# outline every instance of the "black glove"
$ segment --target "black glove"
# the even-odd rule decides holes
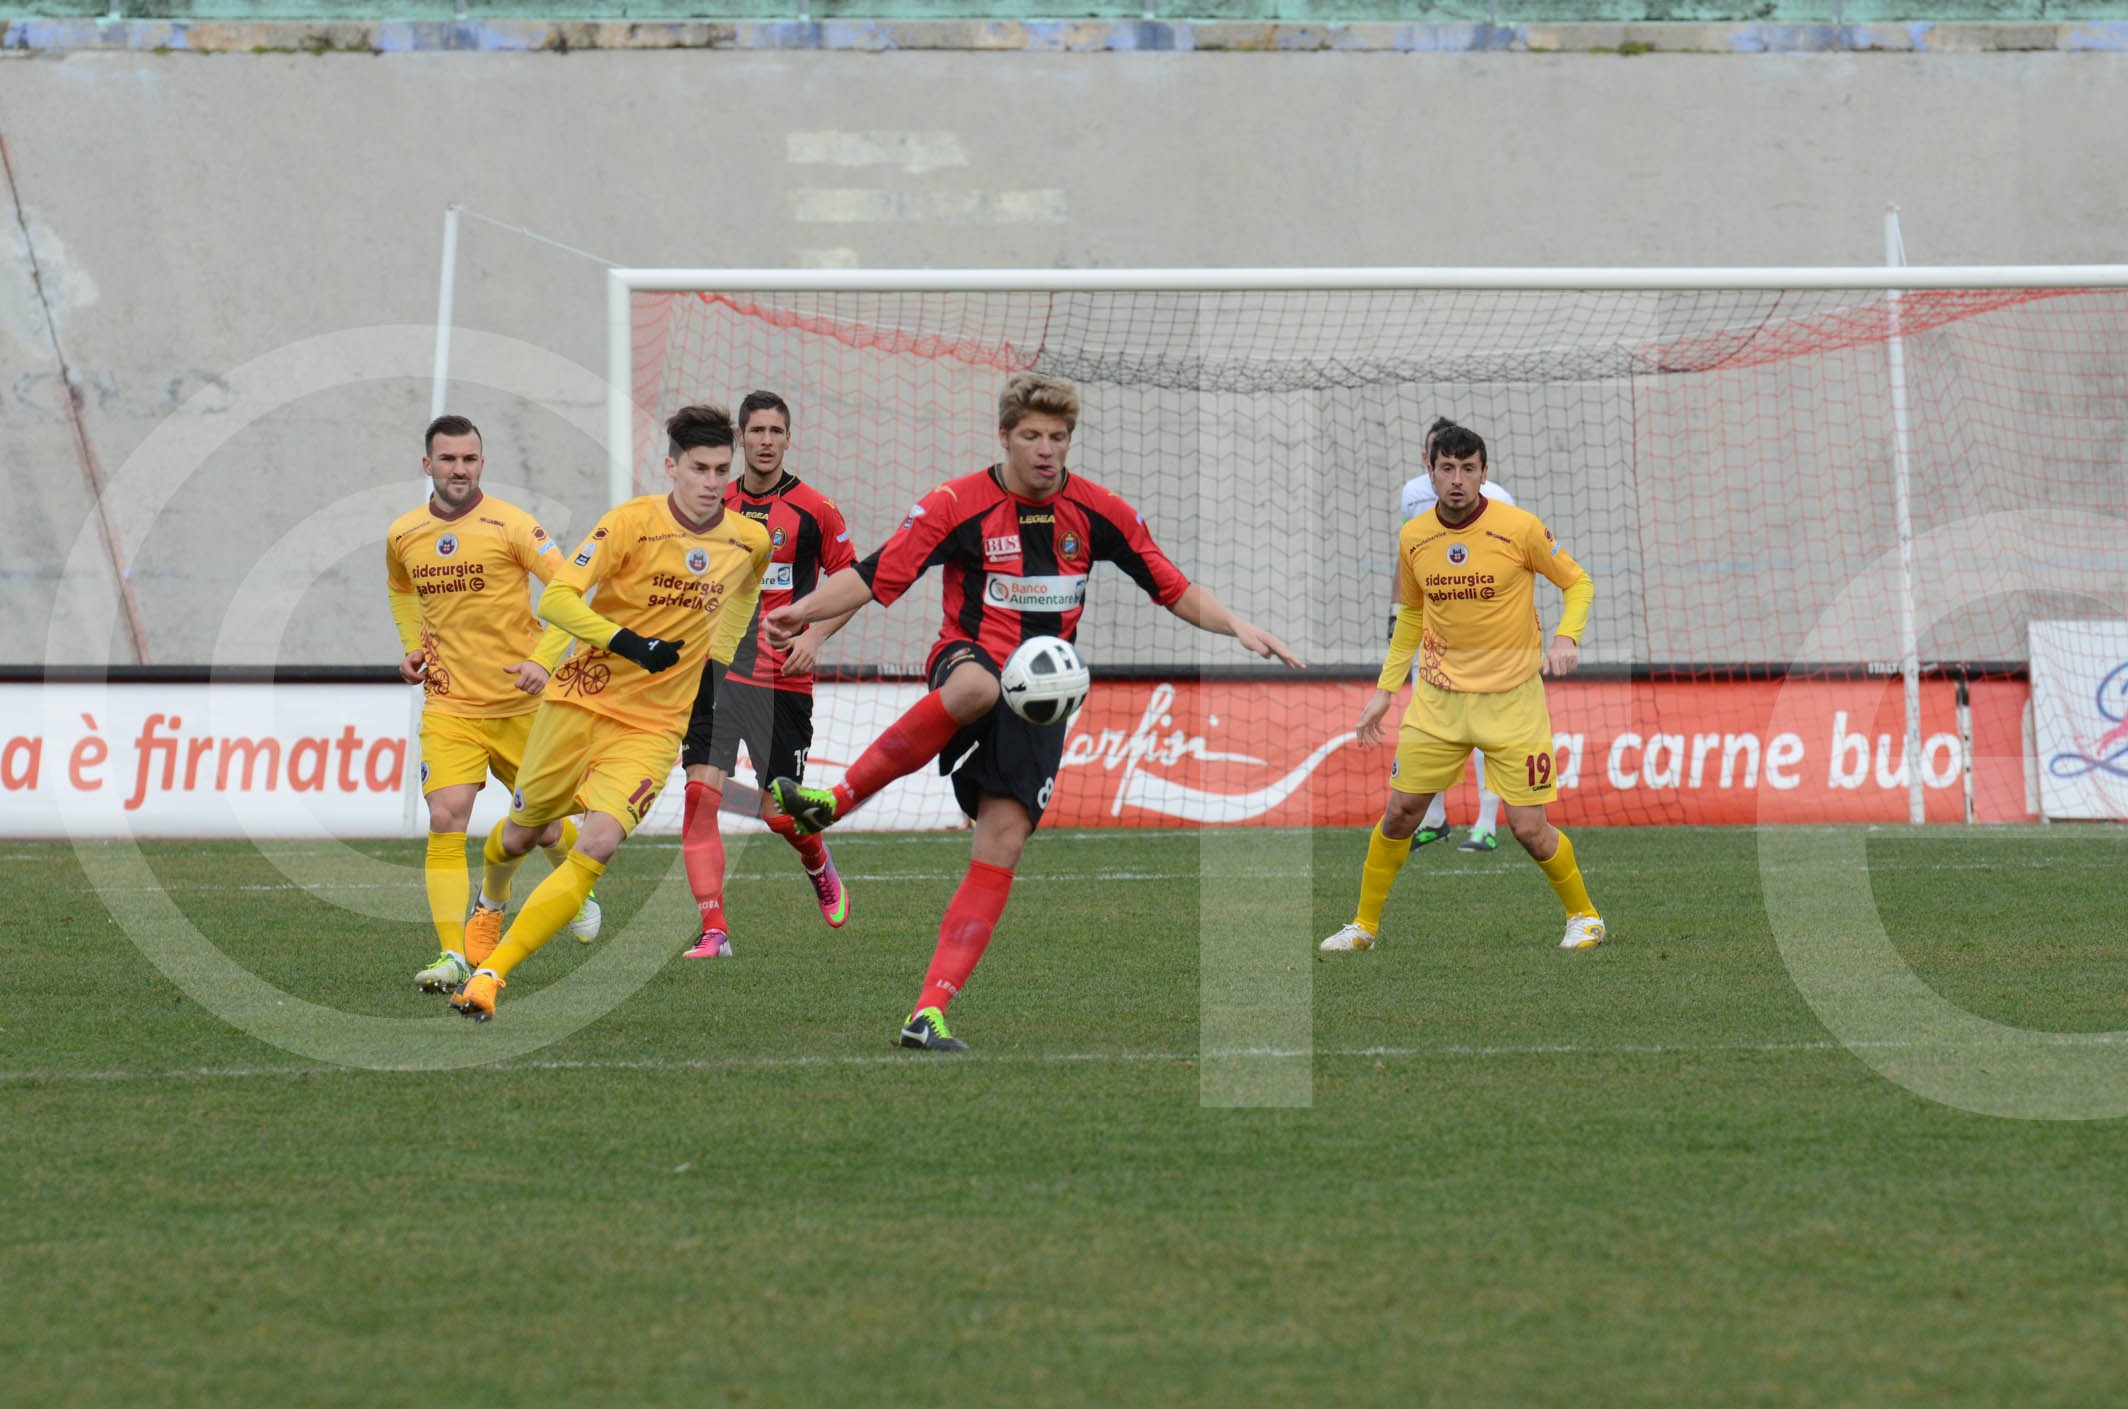
[[[681,649],[685,644],[684,640],[667,641],[661,638],[646,638],[626,628],[619,628],[606,644],[608,649],[640,666],[649,673],[657,673],[670,668],[679,662]]]

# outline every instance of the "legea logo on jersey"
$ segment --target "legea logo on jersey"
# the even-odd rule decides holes
[[[1468,557],[1467,548],[1462,543],[1451,544],[1447,551],[1447,560],[1451,565],[1460,566],[1466,562]]]
[[[699,575],[706,571],[708,564],[708,555],[705,549],[697,547],[689,551],[685,559],[686,566],[690,572]]]
[[[1083,574],[1034,577],[991,576],[985,587],[985,599],[992,605],[1015,612],[1066,611],[1076,609],[1083,605],[1086,578]]]
[[[987,559],[1009,558],[1019,555],[1021,551],[1021,538],[1017,534],[984,538],[984,554]]]
[[[437,540],[436,551],[440,557],[449,558],[457,552],[459,545],[459,541],[455,534],[446,533]]]

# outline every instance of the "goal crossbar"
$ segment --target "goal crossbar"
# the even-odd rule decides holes
[[[1381,290],[1575,291],[1942,290],[2128,288],[2128,264],[2071,265],[1626,267],[1397,267],[1053,269],[735,269],[609,268],[607,314],[609,502],[618,503],[633,493],[631,338],[632,294],[716,290],[770,293],[821,291],[932,293],[1332,291]]]

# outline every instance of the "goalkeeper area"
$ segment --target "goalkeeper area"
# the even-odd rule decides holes
[[[2091,1404],[2118,1398],[2118,1196],[2128,1125],[1993,1118],[1926,1099],[1872,1072],[1866,1060],[1949,1058],[1921,1033],[1847,1051],[1806,1004],[1783,956],[1810,928],[1787,927],[1747,828],[1613,828],[1585,849],[1589,880],[1630,930],[1594,953],[1558,955],[1555,902],[1524,864],[1430,848],[1407,867],[1376,952],[1318,964],[1306,945],[1347,916],[1363,836],[1254,829],[1047,833],[1029,852],[1004,930],[954,1013],[982,1026],[982,1045],[950,1061],[888,1046],[967,847],[958,834],[837,837],[860,919],[831,933],[773,838],[733,846],[734,961],[674,961],[694,919],[673,847],[638,837],[602,882],[608,930],[592,948],[557,941],[511,977],[509,1020],[531,1022],[547,992],[643,954],[652,977],[569,1038],[487,1067],[365,1071],[260,1042],[157,968],[197,977],[172,942],[129,942],[118,881],[119,844],[7,844],[0,859],[20,934],[68,934],[66,946],[0,944],[10,994],[1,1062],[1,1351],[11,1404],[105,1405],[301,1402],[320,1405],[895,1404]],[[2119,915],[2128,907],[2128,856],[2117,828],[1873,830],[1857,876],[1902,959],[1948,1000],[2073,1053],[2103,1054],[2120,1019]],[[145,846],[137,873],[223,954],[279,988],[280,1013],[328,1009],[399,1023],[408,1060],[432,1040],[494,1050],[508,1023],[475,1029],[402,982],[432,938],[419,918],[368,919],[378,897],[330,847],[191,843]],[[1225,1052],[1204,1035],[1237,1028],[1206,935],[1248,927],[1297,898],[1307,913],[1280,945],[1303,1008]],[[1300,1101],[1277,1108],[1208,1105],[1214,1072],[1240,1064],[1300,1071]],[[363,843],[363,862],[399,861],[411,912],[421,880],[402,843]]]

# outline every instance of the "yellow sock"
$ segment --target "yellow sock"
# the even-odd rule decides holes
[[[574,847],[578,837],[578,829],[572,817],[562,820],[559,837],[555,843],[541,848],[553,868],[560,868]]]
[[[1552,857],[1537,863],[1570,917],[1596,914],[1576,863],[1572,844],[1564,832],[1558,832],[1558,847]]]
[[[466,833],[432,833],[428,835],[424,864],[425,888],[431,915],[442,949],[464,952],[464,921],[470,902],[470,886],[465,853]]]
[[[1363,867],[1359,904],[1353,922],[1373,935],[1379,933],[1382,912],[1397,876],[1411,853],[1411,838],[1393,839],[1385,837],[1378,822],[1370,834],[1368,854]]]
[[[522,855],[514,857],[507,855],[503,849],[501,838],[505,822],[498,822],[488,835],[483,848],[484,866],[482,880],[482,896],[492,908],[506,908],[515,874],[524,859]]]
[[[577,852],[570,852],[563,865],[546,877],[532,892],[499,946],[483,967],[505,978],[515,965],[541,947],[575,915],[603,872],[604,865]]]

